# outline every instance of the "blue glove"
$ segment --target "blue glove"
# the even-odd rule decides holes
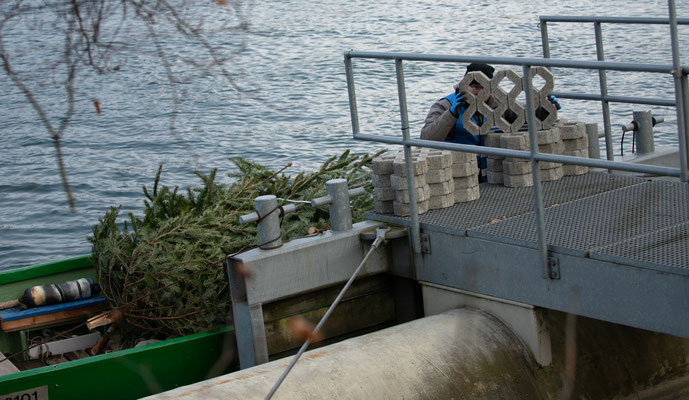
[[[450,97],[451,106],[450,111],[455,117],[459,117],[459,112],[461,107],[466,107],[467,104],[464,98],[464,93],[462,92],[458,92],[452,97]]]
[[[558,99],[554,96],[549,94],[548,99],[551,103],[555,105],[556,109],[556,110],[560,110],[562,108],[560,103]]]

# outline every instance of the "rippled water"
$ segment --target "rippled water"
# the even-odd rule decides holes
[[[539,15],[667,16],[666,1],[585,1],[505,0],[500,2],[378,1],[333,0],[325,4],[313,1],[247,2],[241,7],[249,22],[249,31],[212,35],[211,43],[232,56],[227,70],[241,90],[237,91],[220,76],[202,76],[177,86],[180,98],[174,135],[169,128],[173,107],[163,67],[146,53],[152,50],[144,32],[132,31],[128,39],[137,44],[137,51],[128,52],[122,71],[111,75],[85,75],[77,88],[77,113],[62,142],[66,166],[76,199],[76,211],[70,211],[58,175],[53,144],[31,107],[4,75],[0,76],[0,154],[0,269],[20,267],[87,253],[91,250],[86,238],[94,225],[110,206],[122,205],[125,212],[139,213],[143,207],[141,185],[151,185],[159,164],[164,164],[163,184],[194,186],[200,183],[193,170],[207,172],[216,166],[223,176],[232,170],[228,157],[244,157],[276,169],[293,162],[288,174],[317,167],[328,157],[348,149],[372,153],[383,146],[352,140],[342,52],[349,49],[496,56],[540,57]],[[399,117],[393,62],[356,60],[354,66],[362,131],[398,135]],[[37,96],[46,103],[51,117],[56,121],[64,107],[64,97],[55,83],[55,74],[47,60],[55,55],[56,35],[18,28],[7,46],[21,50],[13,61],[24,76],[31,76]],[[606,60],[671,64],[668,26],[608,26],[604,28]],[[406,62],[405,67],[411,133],[418,132],[432,101],[445,95],[463,72],[463,65]],[[552,58],[595,59],[595,43],[592,25],[549,24]],[[609,73],[610,94],[672,97],[670,77]],[[596,73],[555,70],[557,90],[594,93],[598,90]],[[564,99],[561,118],[603,123],[599,105]],[[654,112],[669,121],[657,127],[658,143],[676,143],[674,110],[653,106]],[[201,51],[173,35],[161,37],[165,49],[193,58]],[[643,106],[613,105],[612,124],[629,123],[632,111]],[[221,24],[224,16],[208,4],[197,11],[210,23]],[[680,45],[687,50],[689,31],[680,26]],[[678,5],[678,17],[687,16],[689,4]],[[99,99],[103,114],[96,115],[91,101]]]

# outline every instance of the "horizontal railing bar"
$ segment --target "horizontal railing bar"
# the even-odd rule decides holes
[[[591,94],[567,92],[558,92],[554,91],[550,94],[558,98],[581,100],[596,100],[598,101],[605,100],[609,102],[652,105],[665,106],[676,106],[676,102],[673,98],[672,100],[656,98],[635,97],[625,96],[615,96],[611,95],[603,96],[599,94]]]
[[[531,153],[527,151],[515,150],[481,146],[417,139],[410,139],[406,141],[399,137],[375,135],[373,134],[359,133],[354,135],[353,139],[391,144],[405,145],[466,152],[523,159],[532,159]],[[623,171],[645,173],[655,175],[680,177],[680,172],[679,168],[662,167],[658,166],[612,161],[545,153],[538,153],[533,158],[539,161],[554,162],[566,164],[587,166],[595,168],[611,169]]]
[[[359,51],[351,50],[344,52],[345,59],[352,58],[362,58],[419,61],[444,62],[481,63],[508,65],[523,65],[570,68],[577,69],[591,69],[659,73],[673,73],[674,67],[670,64],[645,64],[603,61],[583,60],[568,60],[548,58],[493,57],[485,56],[472,56],[433,54],[385,52]],[[689,66],[682,66],[683,71],[689,74]]]
[[[547,15],[538,17],[541,22],[572,22],[576,23],[587,22],[591,22],[621,24],[669,24],[670,22],[668,18],[656,17],[629,17],[589,16],[570,16]],[[683,25],[689,25],[689,18],[677,18],[677,23]]]

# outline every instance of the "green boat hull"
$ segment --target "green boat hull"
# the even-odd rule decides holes
[[[231,371],[234,366],[229,362],[222,362],[223,347],[225,342],[232,344],[235,340],[231,326],[214,332],[196,334],[129,349],[20,372],[0,377],[0,398],[67,400],[82,399],[135,399],[199,381]],[[70,280],[95,275],[88,255],[76,258],[9,271],[0,272],[0,301],[15,299],[27,288],[36,285]],[[0,347],[6,355],[21,349],[23,336],[20,332],[6,333],[0,331]]]

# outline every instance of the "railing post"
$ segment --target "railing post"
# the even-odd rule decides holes
[[[547,21],[541,19],[540,22],[541,39],[542,43],[543,57],[546,58],[550,58],[550,54],[549,41],[547,26]]]
[[[536,132],[535,123],[536,119],[535,114],[535,108],[533,96],[533,88],[531,76],[531,66],[524,63],[523,70],[524,91],[526,96],[527,120],[529,136],[529,142],[531,157],[531,165],[533,177],[534,205],[539,244],[539,249],[541,254],[542,270],[543,278],[547,280],[550,276],[548,262],[548,256],[544,218],[544,209],[542,199],[542,191],[540,177],[540,169],[539,162],[534,158],[538,152],[538,142]]]
[[[601,104],[603,113],[606,150],[607,160],[614,161],[614,151],[612,139],[612,131],[610,119],[610,112],[609,103],[606,98],[608,94],[606,71],[601,69],[599,72],[599,83],[602,100]],[[600,22],[594,22],[597,57],[597,61],[604,61],[604,53],[602,31]]]
[[[397,58],[395,61],[398,92],[403,139],[405,142],[410,139],[405,85],[403,67],[401,59]],[[420,229],[419,224],[418,207],[415,190],[409,190],[409,198],[411,225],[411,235],[412,249],[415,255],[421,255]],[[411,145],[404,143],[404,149],[408,187],[413,188],[415,187]]]
[[[680,61],[679,44],[677,26],[676,8],[674,0],[668,0],[668,9],[670,24],[673,67],[677,120],[677,125],[678,139],[680,150],[680,178],[683,183],[689,181],[688,170],[689,167],[687,158],[689,151],[689,120],[689,93],[687,93],[687,76],[683,73]]]
[[[353,72],[352,60],[348,53],[349,52],[345,52],[344,60],[345,66],[346,77],[348,89],[348,93],[350,112],[353,135],[360,133],[357,105]]]

